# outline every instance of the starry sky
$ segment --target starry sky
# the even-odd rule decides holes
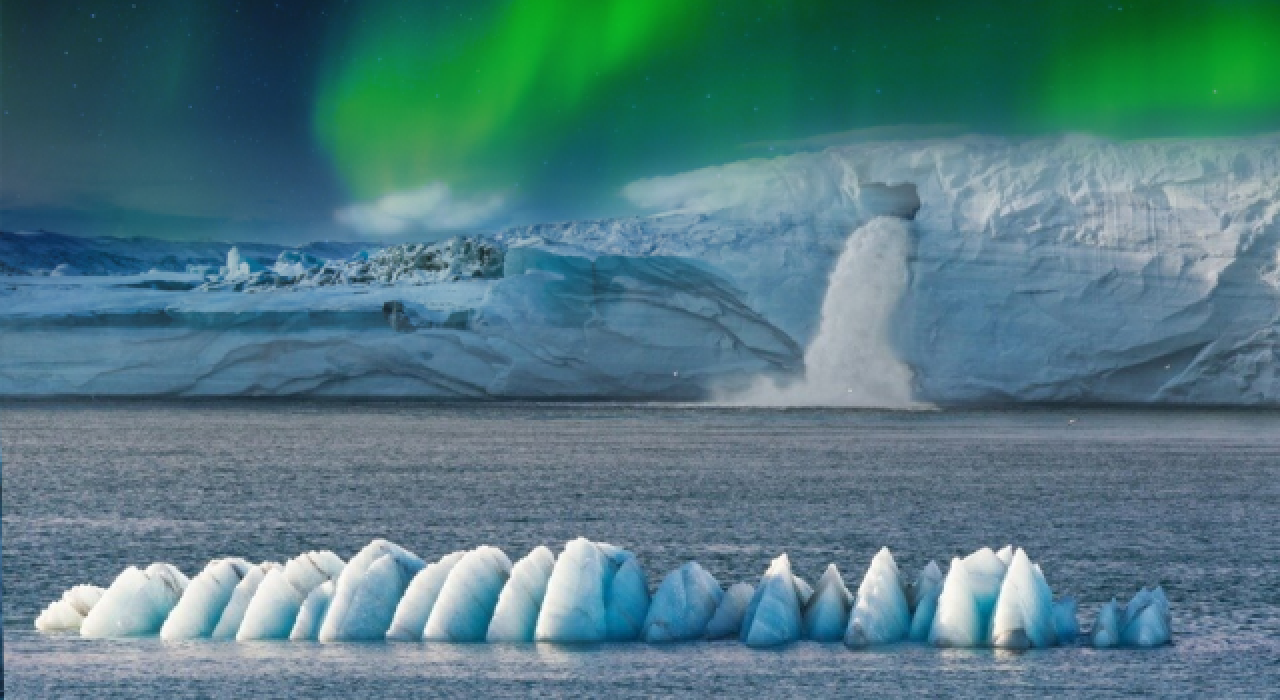
[[[73,234],[233,240],[422,239],[516,223],[638,213],[619,193],[629,181],[722,163],[819,147],[848,138],[933,136],[973,131],[1018,134],[1088,131],[1114,138],[1212,137],[1280,130],[1280,3],[1269,0],[899,0],[531,0],[369,1],[320,0],[76,2],[49,0],[0,4],[0,230],[50,229]]]

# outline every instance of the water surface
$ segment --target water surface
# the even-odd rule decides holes
[[[0,407],[3,465],[4,683],[9,697],[166,697],[227,695],[400,697],[553,694],[571,696],[674,694],[896,696],[907,692],[954,697],[1067,695],[1267,696],[1280,670],[1280,413],[1105,410],[896,413],[611,405],[439,405],[416,403],[227,402],[10,403]],[[332,548],[346,559],[373,537],[386,536],[428,559],[487,542],[517,558],[538,544],[558,546],[579,534],[635,550],[652,582],[687,559],[697,559],[724,584],[755,579],[784,550],[810,582],[833,560],[854,589],[876,549],[889,545],[906,573],[985,545],[1019,544],[1041,563],[1055,592],[1079,596],[1086,629],[1098,604],[1146,585],[1163,584],[1173,604],[1175,645],[1154,651],[1095,651],[1079,648],[1020,653],[902,648],[867,653],[805,642],[779,651],[752,651],[733,643],[576,647],[479,645],[105,642],[36,633],[31,623],[44,605],[75,583],[108,584],[125,565],[168,560],[192,576],[211,558],[230,555],[282,561],[305,549]]]

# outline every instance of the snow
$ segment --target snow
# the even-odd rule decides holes
[[[603,543],[597,544],[583,538],[578,538],[566,544],[553,569],[535,629],[535,640],[562,643],[584,643],[631,640],[638,637],[648,609],[649,602],[646,579],[633,554],[626,550]]]
[[[490,642],[533,642],[538,617],[555,563],[555,555],[546,546],[538,546],[512,567],[511,574],[500,595],[487,631],[486,640]]]
[[[750,602],[754,597],[755,587],[748,583],[739,582],[731,586],[726,591],[712,618],[707,623],[705,635],[707,640],[735,639],[739,637],[743,620]]]
[[[456,642],[484,642],[500,595],[510,576],[512,565],[508,557],[498,547],[482,546],[465,554],[452,569],[431,611],[422,638],[427,641]]]
[[[882,548],[873,558],[859,588],[844,637],[845,645],[855,649],[900,642],[906,639],[911,623],[910,611],[904,591],[905,587],[895,560],[888,548]]]
[[[724,593],[718,581],[698,563],[691,561],[671,572],[661,582],[650,603],[641,638],[646,642],[657,643],[694,640],[703,637],[708,624],[722,601]]]
[[[172,565],[156,562],[143,571],[131,566],[122,572],[89,611],[80,627],[80,634],[87,638],[117,638],[155,636],[159,632],[168,615],[177,604],[189,580]]]
[[[79,631],[85,618],[105,593],[105,589],[92,585],[82,584],[73,587],[64,592],[62,596],[44,609],[35,621],[35,628],[43,632],[60,631]]]
[[[248,572],[252,565],[238,557],[211,560],[199,574],[190,581],[178,603],[169,614],[160,631],[160,638],[167,640],[180,640],[210,637],[218,623],[237,586]]]
[[[741,624],[740,639],[747,646],[759,648],[784,645],[799,640],[801,633],[801,608],[803,604],[786,553],[773,560],[762,577],[746,610]]]
[[[235,639],[250,604],[257,591],[269,572],[281,568],[277,562],[264,562],[249,569],[235,586],[230,599],[222,610],[217,623],[210,636],[214,639]]]
[[[443,587],[452,569],[468,552],[458,551],[445,556],[436,562],[428,565],[416,574],[398,604],[390,627],[387,632],[387,639],[402,641],[420,641],[429,617]]]
[[[390,626],[398,604],[411,580],[426,565],[420,558],[400,546],[383,539],[375,539],[348,562],[337,581],[333,598],[317,637],[319,642],[378,640],[384,639]]]
[[[820,578],[812,596],[805,606],[803,615],[804,637],[810,640],[824,642],[839,641],[843,638],[848,621],[853,598],[845,584],[836,564],[831,563]]]

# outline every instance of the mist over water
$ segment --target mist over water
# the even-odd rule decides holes
[[[904,219],[879,217],[852,231],[832,273],[822,306],[819,330],[804,355],[805,373],[802,380],[783,384],[771,378],[761,378],[750,390],[729,399],[730,403],[760,406],[833,406],[904,409],[928,407],[912,399],[912,371],[896,354],[889,340],[893,315],[907,287],[910,232]]]

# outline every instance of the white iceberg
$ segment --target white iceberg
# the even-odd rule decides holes
[[[486,640],[490,642],[533,642],[538,617],[555,563],[555,556],[550,549],[540,545],[514,565],[509,578],[501,593],[486,635]]]
[[[81,635],[88,638],[115,638],[149,636],[156,635],[171,611],[177,605],[189,580],[172,565],[156,562],[143,571],[131,566],[121,573],[87,614],[80,628]]]
[[[269,572],[281,568],[277,562],[264,562],[256,566],[251,567],[234,589],[229,601],[223,609],[216,625],[210,636],[214,639],[235,639],[253,597]]]
[[[387,632],[386,639],[398,641],[420,641],[433,608],[444,585],[453,568],[468,552],[457,551],[443,557],[438,561],[428,565],[415,575],[398,604],[390,627]]]
[[[882,548],[874,557],[858,590],[844,639],[846,646],[856,648],[895,643],[905,640],[910,627],[911,620],[900,572],[892,555],[888,548]]]
[[[853,599],[836,565],[831,563],[820,579],[811,598],[805,606],[803,615],[804,637],[810,640],[824,642],[840,641],[844,636]]]
[[[648,608],[648,591],[644,575],[633,554],[620,548],[579,538],[568,543],[553,569],[535,630],[535,640],[565,643],[583,643],[637,639]]]
[[[965,559],[953,558],[938,599],[937,606],[929,636],[929,642],[935,646],[965,648],[983,646],[986,634],[981,613],[970,583],[971,578],[966,568]]]
[[[379,640],[385,638],[400,600],[411,580],[426,565],[421,559],[398,545],[382,539],[375,539],[358,553],[345,567],[336,584],[334,596],[318,634],[318,642]]]
[[[210,561],[202,571],[190,581],[178,603],[169,614],[160,631],[160,638],[167,640],[180,640],[210,637],[218,623],[237,586],[248,572],[252,565],[240,558],[224,558]]]
[[[339,577],[344,566],[342,560],[332,552],[326,551],[305,552],[289,561],[284,568],[270,571],[259,586],[248,607],[235,638],[241,641],[287,639],[291,632],[302,604],[313,589],[322,583]]]
[[[316,641],[322,624],[332,600],[335,589],[335,583],[330,580],[313,589],[302,605],[289,635],[289,641]]]
[[[750,647],[767,647],[783,645],[799,640],[801,633],[801,593],[797,590],[796,577],[792,574],[787,554],[782,554],[773,561],[761,579],[743,617],[740,633],[740,640]]]
[[[85,584],[72,587],[64,592],[62,596],[44,609],[36,619],[35,628],[41,631],[79,631],[86,616],[102,597],[106,589]]]
[[[739,637],[743,619],[750,603],[754,596],[755,588],[751,584],[739,582],[733,585],[726,591],[713,616],[707,624],[705,635],[707,640],[735,639]]]
[[[908,641],[923,642],[928,641],[943,584],[943,575],[937,563],[931,560],[922,571],[912,589],[912,602],[913,609],[910,629],[908,633]]]
[[[1122,647],[1147,648],[1161,646],[1171,643],[1172,637],[1172,623],[1169,602],[1160,586],[1152,590],[1142,588],[1126,606],[1120,621],[1119,643]]]
[[[991,645],[997,648],[1016,649],[1045,648],[1057,645],[1052,592],[1039,568],[1031,562],[1023,549],[1018,548],[1014,554],[1004,577],[991,622]]]
[[[725,594],[716,578],[696,562],[691,561],[668,574],[664,579],[650,602],[641,637],[645,642],[656,643],[695,640],[702,636]]]
[[[508,557],[497,547],[481,546],[462,557],[450,573],[432,609],[424,630],[423,639],[429,641],[454,642],[485,642],[487,631],[500,595],[509,578],[512,566]]]

